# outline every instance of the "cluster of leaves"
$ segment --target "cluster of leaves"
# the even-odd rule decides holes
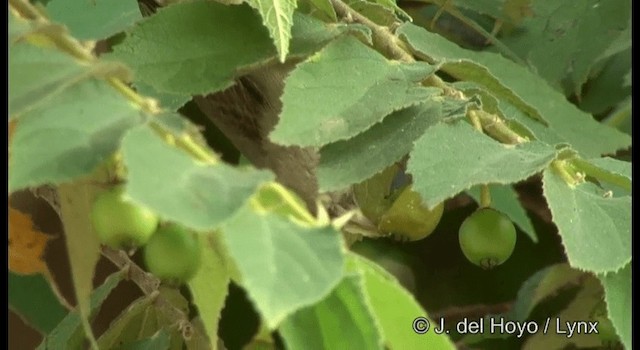
[[[269,136],[276,144],[318,148],[320,157],[316,175],[321,192],[344,190],[369,178],[408,155],[407,170],[412,176],[414,189],[430,207],[484,184],[493,184],[494,204],[535,241],[537,236],[511,185],[542,173],[544,194],[565,248],[569,265],[552,266],[536,274],[524,285],[510,317],[525,320],[538,302],[576,280],[604,286],[608,315],[624,346],[630,347],[631,258],[630,163],[603,156],[631,146],[631,137],[607,124],[624,126],[630,114],[630,36],[629,1],[584,1],[578,6],[552,1],[498,1],[447,1],[440,4],[451,17],[468,22],[495,43],[494,48],[474,52],[407,20],[428,18],[429,13],[405,11],[392,1],[287,0],[281,1],[254,0],[234,5],[202,0],[174,3],[143,19],[135,1],[105,2],[50,1],[42,11],[23,1],[10,1],[10,70],[9,123],[16,128],[10,139],[9,191],[49,184],[57,187],[78,308],[65,315],[51,288],[40,289],[60,323],[45,319],[26,303],[18,291],[43,281],[12,275],[10,305],[46,336],[40,348],[58,348],[90,339],[94,347],[109,348],[118,342],[158,348],[217,346],[219,319],[231,280],[245,289],[264,325],[254,342],[274,343],[269,331],[278,331],[287,348],[342,348],[347,340],[350,348],[455,348],[447,335],[413,333],[410,320],[427,314],[411,294],[383,269],[349,251],[340,232],[343,217],[332,222],[321,207],[314,218],[289,190],[275,183],[272,172],[226,164],[202,142],[198,130],[176,111],[194,96],[223,91],[248,72],[287,61],[299,62],[285,79],[279,121]],[[101,246],[92,230],[88,213],[99,186],[110,177],[104,164],[116,153],[121,153],[126,173],[126,194],[161,217],[198,231],[204,247],[202,268],[188,284],[198,316],[178,322],[154,302],[158,297],[185,311],[190,307],[175,290],[161,290],[136,300],[96,341],[89,323],[111,290],[126,276],[119,271],[94,290],[93,277]],[[90,44],[109,37],[114,51],[96,59]],[[483,27],[487,17],[505,24],[499,41]],[[11,270],[19,274],[42,272],[38,269]],[[571,317],[576,305],[566,307],[563,316]],[[155,320],[140,327],[141,317]]]

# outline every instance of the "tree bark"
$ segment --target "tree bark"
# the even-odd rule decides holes
[[[257,167],[270,169],[275,173],[277,181],[297,193],[305,202],[312,213],[316,213],[316,200],[318,196],[318,186],[316,176],[316,169],[319,159],[318,149],[279,145],[270,141],[269,134],[277,124],[282,105],[280,100],[284,87],[284,79],[293,67],[293,62],[283,64],[273,64],[255,71],[237,80],[236,84],[223,91],[206,96],[196,96],[195,101],[204,114],[227,136],[238,150]]]

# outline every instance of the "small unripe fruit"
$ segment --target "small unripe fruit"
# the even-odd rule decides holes
[[[147,267],[150,272],[160,279],[171,284],[179,285],[188,281],[195,275],[201,264],[201,244],[196,234],[178,225],[170,224],[159,228],[151,238],[145,247],[144,252],[144,259]]]
[[[485,269],[490,269],[503,263],[512,255],[516,242],[516,230],[510,219],[503,214],[491,208],[482,208],[470,215],[462,224],[459,230],[459,241],[461,249],[466,258],[473,263]]]
[[[95,231],[103,243],[114,248],[131,248],[140,246],[145,244],[156,230],[159,219],[152,211],[125,200],[123,186],[117,186],[99,194],[94,201],[91,211],[91,220]]]
[[[425,238],[433,232],[437,226],[442,216],[444,209],[442,202],[430,211],[423,203],[420,195],[409,186],[404,188],[392,205],[381,218],[378,225],[380,231],[392,235],[401,240],[416,241]]]

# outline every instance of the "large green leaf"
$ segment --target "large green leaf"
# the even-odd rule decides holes
[[[212,1],[190,1],[177,4],[159,10],[157,14],[142,21],[132,30],[124,41],[115,47],[112,56],[127,63],[136,73],[136,79],[152,86],[160,92],[180,94],[204,94],[221,90],[231,85],[237,75],[241,75],[250,67],[276,57],[277,53],[266,28],[262,26],[259,16],[247,5],[227,6]],[[313,52],[325,42],[342,32],[337,26],[330,27],[304,15],[296,14],[293,18],[293,39],[290,44],[290,53],[297,55]]]
[[[348,261],[348,271],[358,273],[362,278],[365,297],[371,309],[383,337],[384,343],[388,349],[424,349],[451,350],[456,348],[447,335],[434,333],[434,328],[438,325],[433,322],[412,295],[402,287],[394,277],[372,262],[351,252]],[[425,324],[429,328],[424,332]]]
[[[39,350],[52,349],[78,349],[82,348],[82,343],[84,339],[84,334],[82,330],[81,323],[82,323],[80,314],[77,309],[67,314],[67,316],[47,335],[38,348]],[[99,287],[98,287],[91,293],[90,306],[91,314],[94,315],[98,312],[103,303],[113,289],[124,279],[125,275],[121,270],[109,276]]]
[[[20,119],[20,124],[12,138],[9,185],[11,191],[29,186],[35,186],[46,183],[61,183],[89,173],[115,152],[125,131],[143,121],[143,113],[134,106],[105,82],[91,79],[70,87],[62,94],[31,111]]]
[[[631,313],[632,307],[632,286],[631,263],[627,263],[620,271],[612,272],[598,276],[604,287],[605,291],[605,296],[607,304],[608,314],[616,329],[616,332],[627,349],[632,349],[632,325],[631,321],[632,317]]]
[[[600,348],[604,345],[599,337],[584,325],[579,333],[576,322],[595,322],[592,318],[592,313],[602,301],[603,290],[597,278],[590,274],[584,274],[580,286],[580,287],[575,295],[564,308],[559,313],[550,315],[545,319],[544,324],[539,324],[539,331],[526,338],[526,339],[521,349],[528,350],[548,349],[585,348]],[[574,326],[572,334],[571,332],[570,325]]]
[[[291,28],[293,24],[293,14],[298,2],[294,0],[252,0],[251,4],[258,9],[263,21],[263,23],[268,30],[277,50],[280,61],[284,63],[289,49],[289,43],[291,36]]]
[[[60,303],[49,283],[41,274],[23,276],[9,272],[7,284],[8,292],[8,302],[9,308],[17,314],[29,325],[43,334],[49,333],[67,314],[67,310]]]
[[[117,1],[103,0],[80,1],[72,0],[52,0],[47,4],[46,11],[52,20],[65,24],[74,37],[81,40],[104,39],[110,36],[126,29],[142,17],[137,0],[121,0]]]
[[[128,172],[127,192],[134,201],[149,207],[165,219],[178,222],[194,229],[205,230],[214,229],[241,207],[263,182],[270,180],[273,176],[269,172],[250,169],[240,169],[221,163],[214,165],[205,165],[196,161],[185,152],[166,143],[147,126],[141,126],[128,133],[124,138],[122,152]]]
[[[200,317],[204,325],[208,338],[214,349],[217,349],[218,337],[218,327],[221,314],[227,294],[230,281],[230,268],[226,265],[230,262],[225,261],[224,247],[220,244],[219,233],[217,232],[208,235],[200,235],[200,239],[203,247],[201,266],[195,276],[189,283],[189,288],[193,297],[193,302],[196,306]]]
[[[541,116],[549,126],[531,118],[522,118],[522,122],[534,132],[538,140],[552,144],[567,142],[585,157],[595,157],[605,153],[610,153],[630,145],[631,141],[630,137],[614,129],[596,122],[591,116],[581,111],[575,106],[567,101],[563,95],[548,85],[546,81],[529,70],[497,54],[486,52],[475,52],[463,49],[448,41],[442,37],[410,24],[405,24],[399,30],[399,34],[422,56],[441,64],[444,71],[458,79],[473,81],[484,87],[504,102],[500,106],[506,116],[516,112],[525,113],[531,117]],[[516,111],[510,111],[506,108],[510,105]]]
[[[72,284],[77,303],[76,308],[79,313],[80,321],[84,329],[84,333],[94,349],[97,346],[91,327],[90,320],[94,308],[93,304],[94,282],[96,267],[100,257],[100,247],[101,243],[91,221],[91,212],[95,197],[97,185],[91,181],[99,182],[107,180],[106,172],[104,168],[93,174],[91,180],[77,181],[70,183],[64,183],[56,187],[60,205],[60,218],[64,227],[66,249],[70,266]],[[111,276],[115,279],[116,274]]]
[[[603,195],[604,191],[588,182],[578,185],[574,188],[569,187],[553,169],[548,169],[544,171],[543,188],[552,216],[561,236],[570,264],[574,267],[599,273],[609,271],[615,271],[621,268],[631,260],[631,197],[608,197]]]
[[[362,290],[361,278],[357,276],[348,276],[339,284],[329,296],[312,306],[300,310],[287,318],[280,327],[280,331],[288,349],[382,349],[381,338],[375,322],[366,302],[366,298]]]
[[[155,98],[159,103],[160,107],[166,110],[171,111],[176,111],[186,104],[186,103],[192,99],[192,96],[188,94],[179,94],[175,93],[161,92],[156,89],[150,85],[143,82],[137,82],[135,85],[136,91],[143,96]]]
[[[122,69],[115,63],[97,63],[93,65],[82,65],[70,56],[55,50],[41,48],[21,43],[11,46],[9,53],[9,118],[16,117],[49,102],[52,98],[73,86],[82,82],[94,75],[112,70]],[[78,95],[72,97],[78,100]]]
[[[351,36],[346,36],[336,40],[298,66],[285,80],[285,87],[282,99],[283,105],[279,123],[269,137],[277,143],[288,145],[318,146],[352,137],[364,131],[393,111],[416,104],[440,94],[440,89],[423,87],[419,83],[434,72],[434,68],[426,63],[403,64],[389,60]]]
[[[573,286],[578,286],[586,275],[586,273],[570,267],[567,263],[561,263],[546,267],[532,275],[519,289],[515,304],[512,309],[508,314],[512,320],[525,321],[529,318],[531,313],[537,305],[546,299],[555,296],[563,289]]]
[[[300,308],[311,305],[326,297],[339,282],[342,276],[344,257],[341,234],[332,227],[301,226],[276,214],[255,213],[250,206],[246,206],[222,227],[224,241],[241,275],[242,284],[257,307],[269,328],[274,329],[288,316]]]
[[[629,96],[631,92],[631,87],[626,85],[625,78],[627,74],[631,71],[631,62],[632,60],[631,47],[615,55],[605,63],[604,67],[598,75],[588,83],[588,88],[582,96],[579,104],[580,108],[590,113],[599,114],[606,112]]]
[[[567,2],[551,0],[532,1],[531,10],[536,15],[526,18],[522,23],[522,32],[518,35],[506,35],[501,38],[502,42],[531,65],[537,73],[557,89],[564,89],[567,95],[580,92],[581,87],[587,79],[593,64],[610,45],[626,30],[630,16],[631,0],[612,0],[604,2],[597,0],[588,0],[577,2]]]
[[[366,131],[348,140],[340,141],[326,145],[320,150],[321,157],[317,172],[318,180],[321,191],[341,189],[351,184],[360,182],[370,177],[381,169],[398,160],[410,152],[413,148],[413,143],[431,126],[444,119],[448,119],[465,116],[465,104],[460,101],[452,100],[438,96],[435,96],[422,104],[395,112],[386,117],[382,122],[375,125]]]
[[[514,146],[504,145],[477,131],[464,121],[452,124],[442,123],[431,128],[416,142],[408,164],[408,172],[413,175],[414,183],[413,187],[431,207],[475,185],[484,184],[507,184],[523,180],[545,168],[556,156],[557,151],[552,147],[540,142],[534,141]]]

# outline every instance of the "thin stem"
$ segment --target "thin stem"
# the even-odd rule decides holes
[[[498,116],[481,110],[476,111],[476,112],[484,130],[491,136],[503,143],[508,144],[520,144],[529,141],[515,132]]]
[[[415,61],[412,55],[405,51],[398,43],[399,39],[391,33],[387,27],[380,26],[359,13],[340,0],[330,0],[337,14],[342,17],[347,18],[351,18],[353,21],[364,25],[371,29],[374,37],[374,43],[382,49],[390,58],[406,62],[411,62]]]
[[[491,196],[489,186],[488,184],[483,184],[482,186],[481,184],[480,203],[480,208],[487,208],[491,206],[491,201],[492,203]]]
[[[50,40],[61,50],[88,64],[94,63],[97,59],[90,49],[65,32],[56,32],[51,35],[47,32],[40,33],[45,36]],[[151,115],[161,114],[162,110],[154,99],[145,97],[139,94],[124,82],[116,77],[107,77],[106,80],[112,87],[122,94],[125,98],[141,108],[145,112]],[[213,156],[207,149],[195,143],[191,137],[187,136],[176,138],[167,130],[161,126],[157,122],[151,121],[152,128],[166,138],[172,138],[176,140],[175,144],[189,153],[196,158],[209,164],[214,164],[218,162],[217,157]],[[10,0],[10,7],[14,12],[27,19],[40,22],[46,25],[51,23],[38,9],[26,1],[22,0]]]
[[[576,186],[578,182],[577,179],[572,176],[569,171],[568,171],[566,162],[562,160],[554,160],[551,165],[552,167],[556,172],[563,180],[566,183],[572,188]]]
[[[482,125],[480,121],[479,117],[476,110],[471,110],[468,112],[468,116],[472,124],[476,130],[482,133],[483,133]]]
[[[372,30],[374,43],[375,46],[380,48],[387,57],[405,62],[414,62],[415,60],[404,42],[397,37],[386,27],[378,25],[353,9],[341,0],[330,0],[337,14],[342,17],[349,18],[355,22],[365,25]],[[442,88],[447,95],[462,99],[465,97],[461,92],[453,88],[446,83],[439,77],[433,74],[426,79],[425,83],[430,86]]]

